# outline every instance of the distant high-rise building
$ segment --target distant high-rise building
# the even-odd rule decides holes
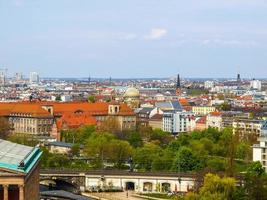
[[[23,76],[22,73],[15,73],[15,77],[14,77],[16,82],[19,82],[23,80]]]
[[[0,73],[0,85],[4,85],[6,81],[6,77],[4,72],[2,70]]]
[[[204,83],[204,87],[205,89],[209,89],[214,88],[215,84],[214,81],[205,81]]]
[[[241,78],[240,74],[237,74],[237,83],[239,87],[241,83]]]
[[[260,92],[261,88],[261,81],[253,79],[254,80],[250,81],[250,87],[253,89],[259,90]]]
[[[39,83],[39,76],[37,72],[30,72],[29,82],[32,83]]]

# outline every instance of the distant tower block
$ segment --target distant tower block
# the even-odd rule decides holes
[[[182,92],[181,87],[180,79],[180,75],[178,73],[177,77],[176,90],[176,95],[179,96],[180,96]]]
[[[236,80],[239,84],[241,81],[241,79],[240,74],[237,74],[237,79]]]

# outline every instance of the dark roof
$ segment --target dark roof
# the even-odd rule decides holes
[[[141,108],[138,113],[141,113],[148,114],[155,108],[151,108],[145,107],[143,108]]]
[[[161,114],[157,114],[153,115],[150,119],[152,121],[161,121],[163,117],[163,115]]]
[[[70,148],[75,144],[71,143],[59,142],[50,142],[49,145],[52,146],[56,146]]]
[[[40,193],[41,198],[48,197],[52,198],[54,197],[63,198],[67,200],[91,200],[93,199],[84,196],[76,195],[72,194],[72,193],[61,190],[55,190],[51,191],[45,191]]]

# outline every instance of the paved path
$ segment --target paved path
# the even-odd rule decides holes
[[[102,199],[105,200],[140,200],[143,198],[140,198],[132,196],[132,195],[136,194],[132,191],[128,191],[128,195],[127,197],[127,193],[126,191],[124,192],[117,192],[109,193],[105,192],[101,193],[84,193],[82,194],[86,196],[93,195],[90,197],[97,197],[102,200]]]

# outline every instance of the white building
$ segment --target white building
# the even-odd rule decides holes
[[[254,80],[250,81],[250,88],[258,90],[261,90],[261,81],[257,80],[252,79]]]
[[[205,81],[204,84],[204,88],[206,89],[210,89],[215,87],[215,85],[214,81]]]
[[[213,128],[218,128],[216,129],[221,130],[222,128],[222,113],[218,112],[212,112],[208,114],[206,120],[206,128],[212,127]]]
[[[194,129],[195,125],[195,118],[194,114],[190,112],[176,111],[165,111],[163,114],[163,131],[170,132],[174,134],[182,133],[191,131]]]
[[[37,72],[30,72],[29,82],[32,83],[39,83],[39,76]]]
[[[262,127],[261,136],[258,138],[259,144],[254,144],[253,147],[253,161],[260,161],[262,165],[265,170],[266,173],[267,171],[267,121],[265,121],[262,123]]]
[[[253,147],[253,161],[260,161],[262,165],[265,170],[266,173],[267,171],[267,137],[259,137],[258,140],[260,143],[258,144],[254,144]]]

